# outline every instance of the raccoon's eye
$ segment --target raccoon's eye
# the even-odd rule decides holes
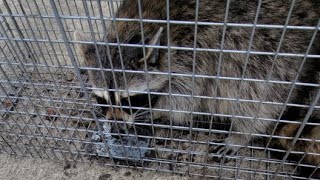
[[[147,94],[142,94],[138,95],[132,96],[130,98],[131,101],[131,105],[137,107],[142,107],[147,106],[149,105],[149,101],[148,96]]]
[[[149,103],[148,94],[138,94],[140,95],[130,96],[130,101],[132,108],[131,108],[133,113],[139,110],[134,107],[149,107]],[[121,105],[124,106],[129,106],[129,100],[128,98],[124,98],[122,99],[121,100]],[[154,103],[154,99],[155,100],[154,96],[151,95],[151,107]],[[123,108],[124,111],[128,113],[130,113],[130,108]]]

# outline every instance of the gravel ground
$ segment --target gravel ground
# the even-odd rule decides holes
[[[134,169],[120,168],[114,169],[113,167],[103,166],[96,163],[68,163],[61,161],[33,158],[23,157],[19,157],[1,154],[0,157],[0,179],[3,180],[48,180],[77,180],[81,179],[92,180],[134,180],[138,179],[143,180],[173,180],[178,179],[185,180],[198,179],[193,177],[191,178],[187,176],[186,177],[177,175],[156,173],[151,171],[133,170]]]

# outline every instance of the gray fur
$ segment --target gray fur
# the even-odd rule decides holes
[[[282,103],[286,101],[291,85],[286,84],[272,83],[266,85],[262,82],[243,81],[241,85],[239,80],[217,80],[210,78],[196,78],[193,85],[191,77],[171,76],[171,93],[178,94],[190,94],[214,97],[234,98]],[[283,106],[263,104],[260,108],[257,103],[239,102],[237,106],[235,101],[206,99],[172,96],[172,102],[168,96],[161,96],[153,107],[155,108],[214,113],[241,116],[245,116],[272,119],[278,118]],[[145,74],[126,73],[127,87],[125,87],[123,73],[116,73],[115,80],[110,72],[103,72],[107,79],[101,80],[101,71],[90,71],[89,76],[91,84],[96,87],[107,88],[114,88],[116,83],[118,89],[140,90],[147,91],[147,78],[150,91],[169,92],[168,76],[151,74],[146,78]],[[171,72],[178,73],[204,75],[217,75],[219,58],[220,53],[200,51],[196,53],[195,64],[195,72],[193,72],[193,51],[170,50]],[[178,46],[193,47],[194,37],[194,25],[170,25],[170,39],[168,39],[166,24],[144,23],[145,44],[151,44],[160,27],[164,28],[160,41],[160,46],[167,46],[169,41],[171,46]],[[97,56],[99,54],[104,68],[111,68],[111,61],[115,69],[122,69],[118,49],[110,46],[111,59],[108,59],[106,46],[98,46],[97,50],[94,45],[80,46],[80,52],[85,61],[86,66],[100,68]],[[263,0],[258,24],[271,24],[284,25],[291,2],[287,0]],[[116,31],[118,32],[120,43],[141,44],[140,23],[119,21],[110,26],[107,36],[108,42],[116,42]],[[278,56],[271,75],[271,80],[282,81],[294,81],[303,58],[298,57]],[[256,28],[251,51],[276,52],[283,29]],[[253,24],[257,7],[257,1],[251,0],[231,0],[228,22]],[[289,25],[298,26],[302,25],[315,26],[319,17],[314,2],[307,0],[297,0]],[[280,51],[287,53],[305,53],[314,31],[287,30]],[[271,68],[274,56],[260,55],[250,55],[244,78],[253,79],[262,79],[266,80]],[[224,22],[226,0],[201,0],[199,8],[199,21],[206,22]],[[227,27],[223,48],[229,50],[248,50],[249,42],[252,28]],[[246,54],[236,53],[223,53],[220,72],[221,77],[241,77],[245,64]],[[222,26],[204,26],[198,25],[196,46],[200,48],[221,48]],[[196,0],[170,0],[170,20],[195,21]],[[268,129],[272,128],[273,122],[254,119],[233,118],[233,131],[245,133],[268,133]],[[144,63],[139,60],[144,57],[141,48],[121,47],[124,69],[144,71]],[[143,18],[166,20],[166,1],[141,0]],[[168,52],[166,49],[160,49],[146,60],[149,71],[164,72],[169,72]],[[137,0],[126,0],[118,10],[117,17],[139,19]],[[227,144],[221,153],[231,151],[235,152],[239,148],[229,146],[233,144],[246,145],[254,138],[247,135],[233,134],[225,140]],[[188,124],[190,120],[190,113],[172,113],[172,118],[176,124]],[[169,119],[169,112],[153,112],[154,118]],[[309,69],[308,62],[301,73],[301,77],[305,77]],[[297,95],[294,91],[288,102],[293,102]],[[217,116],[215,120],[229,120]],[[155,62],[152,57],[159,57]],[[205,120],[209,117],[198,117]]]

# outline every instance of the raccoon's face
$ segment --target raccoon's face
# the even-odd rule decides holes
[[[157,98],[153,95],[148,94],[148,92],[160,91],[165,85],[167,81],[167,77],[163,75],[149,73],[145,73],[147,63],[147,70],[151,72],[157,72],[161,71],[160,59],[162,56],[158,48],[146,48],[144,55],[142,47],[122,47],[88,44],[80,44],[77,49],[84,63],[84,67],[95,68],[99,69],[88,71],[89,81],[93,88],[101,88],[104,90],[93,90],[94,94],[99,97],[104,98],[108,104],[113,105],[107,108],[106,118],[111,119],[124,120],[128,122],[132,122],[137,119],[147,118],[149,110],[144,110],[142,109],[155,105]],[[146,44],[155,45],[159,45],[162,28],[160,28],[156,35],[150,38],[146,37]],[[134,36],[124,43],[129,44],[141,44],[140,36]],[[91,38],[82,38],[84,37],[76,33],[76,39],[82,41],[86,40],[90,42]]]

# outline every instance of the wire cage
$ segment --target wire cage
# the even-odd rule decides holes
[[[200,0],[194,0],[193,21],[170,19],[170,0],[163,0],[167,5],[165,9],[167,19],[145,19],[141,9],[141,0],[136,1],[139,12],[138,19],[117,17],[117,9],[122,6],[123,1],[117,0],[1,0],[0,5],[0,113],[0,153],[72,161],[86,162],[98,160],[109,166],[132,167],[139,169],[224,179],[306,179],[312,177],[317,171],[319,164],[305,163],[303,159],[310,154],[320,160],[320,151],[308,152],[293,148],[283,149],[272,146],[273,138],[292,139],[293,146],[303,140],[315,144],[320,143],[320,139],[303,137],[304,127],[319,126],[319,122],[309,120],[315,111],[319,108],[320,84],[316,82],[304,83],[295,79],[291,81],[274,80],[266,78],[227,77],[217,74],[196,73],[186,74],[177,72],[145,71],[136,72],[125,68],[121,69],[101,67],[92,68],[83,64],[82,55],[77,52],[77,46],[86,44],[121,48],[126,47],[136,47],[144,50],[144,55],[148,54],[148,48],[158,48],[169,51],[186,51],[195,60],[197,52],[208,52],[220,54],[242,54],[246,57],[258,55],[266,55],[274,57],[295,57],[305,61],[310,58],[320,60],[320,54],[309,52],[310,48],[303,52],[297,53],[281,52],[281,45],[286,33],[292,31],[310,32],[310,47],[317,42],[317,33],[320,29],[319,15],[314,25],[289,25],[296,1],[290,1],[283,11],[285,21],[281,24],[271,23],[259,23],[259,19],[265,0],[254,1],[253,16],[251,23],[228,21],[228,17],[237,8],[241,8],[241,3],[237,7],[232,0],[219,1],[223,7],[222,21],[198,21]],[[104,72],[111,72],[118,77],[126,73],[161,74],[171,79],[178,77],[217,79],[224,81],[248,83],[255,82],[270,84],[286,84],[290,87],[303,86],[316,89],[311,98],[303,103],[266,101],[261,99],[242,99],[238,97],[216,97],[204,96],[194,93],[156,92],[149,89],[143,92],[148,95],[149,105],[141,109],[149,111],[164,111],[173,115],[165,121],[156,120],[125,122],[105,115],[105,108],[135,109],[134,105],[111,105],[98,100],[94,92],[102,92],[100,88],[91,85],[88,73],[92,70],[102,72],[100,79],[102,84],[108,80],[103,77]],[[218,102],[226,101],[252,103],[258,106],[265,104],[276,106],[300,108],[307,112],[297,122],[283,117],[286,111],[281,111],[275,119],[258,116],[248,117],[267,121],[272,121],[276,124],[285,123],[294,123],[299,125],[299,130],[287,137],[278,136],[276,127],[267,134],[259,133],[250,135],[259,137],[232,155],[224,155],[221,161],[214,161],[215,153],[210,153],[208,149],[221,143],[216,141],[233,133],[228,122],[213,121],[214,117],[227,118],[246,117],[245,114],[227,114],[193,110],[189,111],[172,108],[157,109],[151,106],[151,95],[176,97],[203,98],[214,99]],[[199,26],[216,27],[221,33],[220,42],[221,46],[216,48],[197,47],[197,34],[193,44],[153,45],[120,42],[119,38],[112,42],[107,42],[108,26],[118,22],[134,22],[139,24],[142,37],[145,24],[150,23],[160,24],[165,30],[177,26],[193,26],[195,35]],[[260,29],[283,32],[275,52],[266,52],[254,50],[250,47],[253,43],[255,31]],[[225,49],[223,43],[228,34],[228,28],[248,28],[252,33],[249,38],[247,49]],[[184,120],[192,123],[178,124],[173,123],[174,113],[188,113],[192,119]],[[91,37],[86,40],[79,40],[74,37],[75,30]],[[128,89],[105,87],[110,92],[125,92],[130,93]],[[207,116],[212,120],[203,122],[194,118],[201,115]],[[303,176],[298,172],[303,168],[312,168],[310,173]],[[289,158],[291,154],[299,154],[299,158],[293,161]],[[129,14],[134,7],[126,7]],[[218,66],[223,66],[222,55]],[[283,153],[280,157],[273,153]],[[188,65],[195,69],[196,64]]]

